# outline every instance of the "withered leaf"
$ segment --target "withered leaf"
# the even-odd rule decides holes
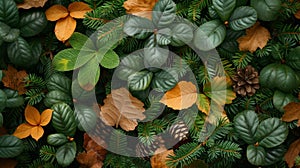
[[[297,13],[294,14],[294,16],[298,19],[300,19],[300,10],[298,10]]]
[[[58,20],[55,27],[55,34],[58,40],[64,42],[71,37],[76,28],[76,20],[71,17],[72,16],[67,16],[66,18]]]
[[[43,7],[48,0],[25,0],[23,1],[25,2],[18,4],[17,5],[18,8],[29,9],[33,7],[37,8],[38,7]]]
[[[300,124],[300,103],[292,102],[288,104],[284,107],[285,114],[284,112],[284,115],[282,116],[282,120],[288,122],[295,121],[293,120],[298,120],[298,123],[297,124],[299,128]]]
[[[289,147],[288,151],[285,153],[284,158],[287,163],[289,168],[292,168],[294,166],[296,157],[300,154],[300,139],[299,139],[295,141],[289,146]]]
[[[9,65],[7,70],[3,70],[4,76],[2,79],[4,86],[18,91],[19,95],[24,94],[26,91],[24,80],[24,78],[28,76],[28,75],[25,70],[17,71],[13,66]]]
[[[250,28],[246,30],[246,35],[241,37],[237,39],[238,44],[239,42],[239,47],[240,51],[250,51],[251,53],[255,52],[259,47],[261,49],[265,47],[269,39],[271,39],[270,32],[265,27],[261,26],[259,22],[255,22],[257,23]]]
[[[137,16],[144,17],[150,19],[152,18],[152,10],[158,0],[128,0],[124,2],[124,5],[123,5],[126,10],[127,15],[128,14],[132,14]]]
[[[174,151],[172,150],[163,150],[165,152],[161,152],[162,150],[163,149],[158,148],[160,149],[156,149],[158,150],[154,152],[159,154],[156,154],[152,156],[150,162],[151,160],[151,167],[154,168],[169,168],[166,164],[167,159],[169,158],[166,158],[170,155],[174,155]]]
[[[106,99],[104,100],[104,104],[101,108],[100,116],[107,125],[112,126],[116,126],[116,127],[120,126],[123,130],[128,131],[134,130],[137,125],[138,125],[137,120],[143,120],[146,116],[142,113],[146,110],[142,107],[144,106],[143,102],[132,96],[130,92],[127,89],[123,88],[119,88],[121,89],[112,90],[111,94],[107,95]]]
[[[90,6],[82,2],[74,2],[72,3],[68,6],[69,13],[70,11],[70,16],[72,16],[74,18],[83,19],[85,14],[88,12],[89,12],[93,10],[89,7]]]

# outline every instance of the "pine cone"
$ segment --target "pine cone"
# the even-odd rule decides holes
[[[237,74],[233,77],[232,76],[233,83],[234,81],[233,87],[234,91],[238,94],[244,96],[248,95],[250,96],[254,95],[257,89],[259,89],[259,79],[258,72],[250,65],[249,64],[246,68],[237,70]]]

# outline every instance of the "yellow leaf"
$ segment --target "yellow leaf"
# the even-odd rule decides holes
[[[35,107],[28,105],[27,106],[25,110],[25,118],[28,123],[34,126],[39,125],[41,121],[41,117],[39,112]]]
[[[54,5],[52,6],[48,9],[46,10],[45,15],[46,13],[47,20],[52,21],[56,21],[63,18],[67,17],[69,14],[68,10],[63,6],[61,5]]]
[[[26,123],[22,123],[24,124],[19,125],[13,134],[15,136],[21,139],[28,137],[31,133],[31,129],[35,127]]]
[[[52,115],[53,110],[49,109],[47,109],[43,111],[41,115],[41,120],[40,124],[41,126],[45,126],[50,122]]]
[[[112,90],[111,94],[108,95],[104,101],[104,105],[102,107],[101,105],[101,110],[100,115],[104,122],[108,125],[117,127],[120,126],[123,130],[128,131],[134,130],[137,125],[137,120],[143,120],[146,116],[142,113],[146,110],[142,107],[144,106],[143,102],[132,96],[128,90],[124,88],[119,88],[121,89]]]
[[[195,85],[191,82],[183,81],[181,81],[172,89],[166,92],[165,94],[160,101],[162,103],[175,110],[180,110],[188,108],[192,106],[197,100],[197,89]]]
[[[93,10],[89,7],[90,6],[82,2],[74,2],[72,3],[68,6],[69,13],[70,11],[70,16],[75,17],[73,18],[83,19],[85,14],[88,12],[92,11]]]
[[[152,10],[158,0],[128,0],[124,2],[124,5],[123,5],[126,10],[127,15],[128,14],[131,14],[142,17],[147,17],[145,18],[151,19],[152,17]]]
[[[269,39],[271,39],[270,32],[264,27],[262,25],[261,27],[259,22],[258,21],[255,25],[250,28],[246,30],[246,35],[241,37],[237,39],[237,41],[239,44],[239,49],[242,51],[250,51],[251,53],[255,52],[259,47],[261,49],[265,47]]]
[[[29,9],[33,7],[43,7],[48,0],[24,0],[24,2],[19,4],[17,4],[17,6],[18,8]]]
[[[36,126],[31,129],[31,134],[32,138],[36,140],[37,141],[43,136],[44,132],[43,128],[40,126]]]
[[[76,26],[76,20],[75,20],[70,16],[67,17],[63,19],[58,20],[55,27],[55,34],[58,40],[62,41],[63,42],[70,38],[75,30]]]
[[[210,103],[208,97],[203,94],[199,94],[198,97],[198,99],[196,103],[199,110],[207,115],[209,114],[210,110]]]

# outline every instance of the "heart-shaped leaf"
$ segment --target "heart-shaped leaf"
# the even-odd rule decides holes
[[[159,0],[155,5],[153,9],[152,16],[153,23],[156,25],[154,26],[158,28],[162,28],[166,27],[174,21],[176,16],[175,14],[176,10],[176,4],[171,0]]]
[[[193,38],[194,35],[192,27],[184,23],[179,23],[172,26],[171,39],[171,45],[176,46],[180,46],[185,45],[191,42]]]
[[[112,69],[118,66],[120,62],[118,54],[112,50],[108,50],[110,51],[107,51],[103,57],[100,62],[100,65],[104,67],[105,68]]]
[[[133,16],[128,20],[127,20],[124,26],[124,31],[127,35],[132,36],[139,39],[143,39],[147,37],[153,33],[154,31],[154,27],[153,23],[149,20],[148,19],[134,16]]]

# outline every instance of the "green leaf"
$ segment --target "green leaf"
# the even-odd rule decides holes
[[[288,129],[285,123],[283,123],[280,119],[276,118],[268,118],[260,123],[258,126],[257,130],[254,137],[256,138],[259,143],[259,145],[267,148],[271,148],[279,145],[283,143],[285,140],[288,134]]]
[[[74,32],[71,37],[70,36],[69,42],[72,47],[77,50],[82,50],[94,52],[96,51],[96,48],[92,40],[87,36],[83,34],[78,32]]]
[[[266,166],[274,164],[279,161],[283,158],[286,151],[284,146],[276,146],[278,147],[267,149],[265,149],[266,153],[265,161],[263,165]]]
[[[202,25],[196,30],[194,40],[194,44],[199,50],[208,51],[215,48],[221,44],[224,40],[226,35],[226,27],[218,20],[214,20],[207,22]]]
[[[166,27],[172,23],[175,19],[176,15],[175,16],[176,8],[176,4],[171,0],[159,0],[155,5],[153,9],[152,16],[152,20],[156,28],[162,28]]]
[[[9,43],[7,48],[7,52],[9,60],[14,64],[23,68],[30,68],[38,63],[39,59],[39,56],[35,55],[32,54],[31,48],[27,42],[22,37],[18,37],[18,39],[12,43]]]
[[[4,136],[0,136],[0,158],[12,158],[17,156],[21,154],[23,150],[23,144],[21,140],[14,136],[10,135],[2,135]]]
[[[7,97],[7,96],[4,91],[0,90],[0,114],[2,112],[6,105]]]
[[[133,16],[127,21],[126,22],[124,26],[124,31],[127,35],[132,36],[139,39],[144,39],[149,36],[154,32],[154,28],[153,23],[149,20],[148,19],[134,16]]]
[[[256,139],[254,137],[256,131],[258,126],[259,122],[257,114],[253,111],[249,110],[247,110],[237,114],[234,118],[234,127],[237,132],[244,141],[248,144],[252,144],[256,143]]]
[[[3,125],[3,116],[1,112],[0,113],[0,127],[4,126]]]
[[[194,35],[192,27],[184,23],[180,23],[178,24],[174,24],[176,25],[172,26],[171,37],[171,45],[176,46],[182,46],[187,44],[191,42],[193,38]]]
[[[9,42],[9,43],[14,41],[18,39],[16,38],[18,38],[20,34],[20,30],[18,29],[10,28],[9,26],[2,22],[0,22],[0,37],[3,41],[8,42]]]
[[[169,28],[165,28],[158,30],[155,37],[156,39],[157,44],[160,45],[167,45],[171,43],[171,29]]]
[[[12,0],[0,0],[0,21],[1,21],[7,24],[12,27],[17,27],[17,26],[19,22],[19,16],[18,9],[15,2]]]
[[[67,94],[70,94],[71,82],[72,82],[69,78],[64,75],[59,73],[56,73],[52,75],[51,76],[47,81],[47,88],[50,92],[51,91],[57,90],[63,92]]]
[[[11,108],[13,108],[18,107],[24,104],[24,98],[18,94],[18,91],[13,90],[9,89],[5,89],[2,91],[4,91],[7,97],[6,103],[6,107]]]
[[[85,64],[94,57],[95,57],[95,53],[88,52],[72,49],[65,49],[56,54],[53,60],[53,65],[56,70],[61,71],[68,71],[76,69],[84,65]]]
[[[76,131],[76,127],[75,116],[73,111],[70,107],[70,106],[64,103],[57,103],[51,107],[53,110],[52,119],[51,121],[53,126],[58,133],[62,133],[67,136],[73,137]]]
[[[139,91],[144,90],[149,87],[150,84],[153,76],[153,73],[147,70],[142,70],[144,71],[137,72],[133,74],[128,77],[128,84],[130,89],[134,91]]]
[[[260,82],[261,86],[273,89],[274,88],[276,88],[284,92],[290,92],[295,89],[299,87],[299,82],[297,82],[297,78],[298,78],[294,70],[292,69],[288,66],[283,64],[273,63],[274,64],[270,64],[263,68],[261,72],[260,73]]]
[[[55,146],[60,146],[67,143],[69,141],[67,137],[66,136],[66,135],[60,133],[56,133],[54,134],[50,134],[47,138],[48,145],[49,144]]]
[[[56,157],[58,164],[64,167],[68,166],[74,161],[76,154],[76,143],[74,142],[69,142],[71,143],[67,143],[59,148],[58,149],[56,153]]]
[[[72,99],[70,95],[58,90],[54,90],[49,92],[48,92],[45,97],[44,102],[44,104],[48,107],[50,107],[57,103],[61,103],[63,102],[68,104],[72,104]]]
[[[252,26],[256,23],[257,19],[257,13],[254,8],[247,6],[243,6],[235,9],[229,20],[229,25],[232,29],[237,31],[240,30],[246,29]]]
[[[281,1],[279,0],[251,0],[251,6],[257,11],[258,17],[260,20],[265,21],[272,21],[276,20],[278,16],[280,13],[281,5]]]
[[[263,147],[259,146],[249,145],[247,148],[247,158],[250,163],[257,166],[263,165],[265,161],[266,153],[265,149]]]
[[[107,51],[101,60],[100,65],[104,67],[105,68],[112,69],[118,66],[120,62],[119,56],[112,50],[108,50],[110,51]]]
[[[45,15],[44,12],[38,11],[34,11],[36,12],[32,12],[26,13],[21,15],[20,20],[19,26],[21,33],[22,36],[25,37],[31,37],[36,35],[40,33],[47,25],[47,20]]]
[[[40,57],[42,53],[43,50],[42,45],[41,39],[36,38],[34,39],[30,39],[30,41],[28,42],[31,49],[32,53],[34,56],[35,57]]]
[[[99,64],[97,60],[97,58],[94,58],[92,59],[82,67],[79,69],[78,78],[79,85],[84,89],[88,91],[93,90],[98,81],[100,76],[100,69]]]
[[[235,7],[236,3],[236,0],[214,0],[212,1],[214,8],[218,14],[219,16],[222,20],[223,21],[227,21]]]
[[[1,69],[0,71],[0,81],[2,81],[3,75],[3,71]]]
[[[82,105],[76,105],[75,108],[75,113],[77,122],[78,120],[80,130],[82,131],[86,131],[87,132],[93,129],[95,129],[97,118],[98,118],[93,108],[88,106]]]
[[[198,94],[197,102],[196,103],[199,110],[204,113],[208,115],[210,111],[210,102],[207,96],[203,94]]]
[[[154,36],[151,36],[150,40],[149,40],[144,49],[144,64],[147,68],[150,67],[159,68],[164,64],[165,64],[168,58],[169,52],[167,46],[160,46],[155,43],[155,41]]]
[[[154,89],[159,90],[157,91],[163,92],[167,91],[173,88],[178,82],[178,75],[174,73],[168,73],[171,72],[166,70],[162,70],[160,71],[155,73],[153,79],[151,83],[151,87]]]
[[[291,50],[291,52],[287,55],[286,60],[286,64],[288,65],[292,68],[296,70],[300,70],[300,46],[297,47]]]
[[[92,91],[87,91],[85,90],[79,85],[78,80],[74,80],[72,83],[72,95],[74,102],[89,101],[90,101],[90,97],[91,99],[94,95],[93,89]]]
[[[297,100],[298,99],[293,96],[293,95],[288,93],[284,93],[280,91],[275,91],[273,98],[273,103],[276,109],[280,110],[278,111],[284,112],[284,111],[283,107],[292,102],[296,102]]]

